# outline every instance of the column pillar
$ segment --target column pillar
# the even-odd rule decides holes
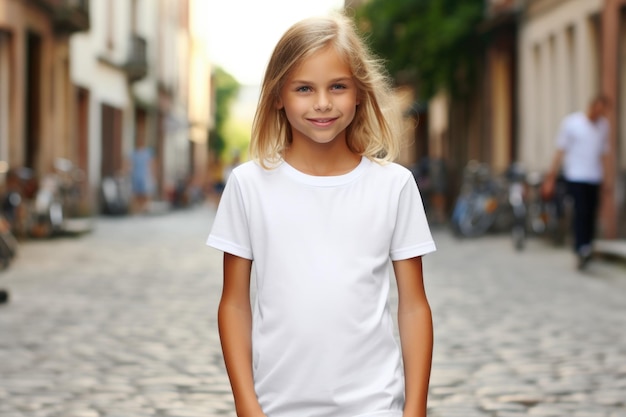
[[[605,0],[602,16],[602,79],[601,84],[602,92],[608,97],[611,102],[607,117],[611,126],[609,140],[612,151],[607,174],[616,180],[618,175],[617,162],[617,150],[618,127],[617,122],[618,98],[617,94],[618,88],[618,42],[620,6],[626,4],[625,0]],[[601,204],[601,235],[606,238],[617,238],[618,214],[616,204],[616,187],[611,192],[603,194]]]

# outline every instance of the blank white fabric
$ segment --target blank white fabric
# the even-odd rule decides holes
[[[358,167],[345,175],[324,177],[306,175],[284,162],[274,169],[267,171],[252,161],[242,164],[234,170],[225,188],[207,244],[220,250],[252,260],[257,289],[253,318],[253,369],[258,399],[267,417],[401,417],[404,398],[404,386],[400,351],[395,339],[387,301],[389,289],[389,260],[399,260],[420,256],[435,250],[420,195],[412,174],[404,167],[393,163],[382,165],[363,158]]]

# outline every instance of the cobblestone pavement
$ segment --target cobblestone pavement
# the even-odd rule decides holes
[[[231,396],[222,363],[216,327],[216,307],[221,285],[220,254],[203,246],[212,218],[211,208],[198,208],[156,216],[99,219],[94,233],[80,237],[24,242],[15,263],[0,275],[0,286],[11,290],[11,303],[0,307],[0,417],[206,417],[233,416]],[[576,272],[568,250],[552,248],[539,241],[531,241],[524,253],[515,253],[506,235],[459,242],[442,230],[434,230],[439,251],[425,258],[426,283],[434,315],[436,338],[430,401],[431,417],[512,417],[523,416],[626,417],[626,268],[596,260],[585,274]]]

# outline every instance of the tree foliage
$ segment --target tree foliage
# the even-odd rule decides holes
[[[476,61],[480,56],[480,37],[477,28],[482,19],[484,10],[484,0],[370,0],[355,10],[355,18],[358,26],[368,40],[373,51],[379,56],[387,61],[387,68],[398,83],[414,85],[422,99],[429,98],[440,88],[444,88],[455,96],[462,94],[471,88],[475,77]]]
[[[230,108],[239,91],[240,85],[234,77],[222,69],[218,67],[215,71],[213,80],[215,88],[215,106],[216,106],[214,127],[209,133],[209,149],[217,155],[221,155],[225,148],[227,143],[226,130],[226,123],[230,115]]]

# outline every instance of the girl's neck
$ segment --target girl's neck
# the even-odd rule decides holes
[[[285,154],[285,161],[297,170],[309,175],[320,176],[334,176],[346,174],[358,166],[361,160],[361,156],[352,152],[344,142],[343,146],[337,143],[326,144],[323,146],[310,146],[295,141],[287,150]]]

